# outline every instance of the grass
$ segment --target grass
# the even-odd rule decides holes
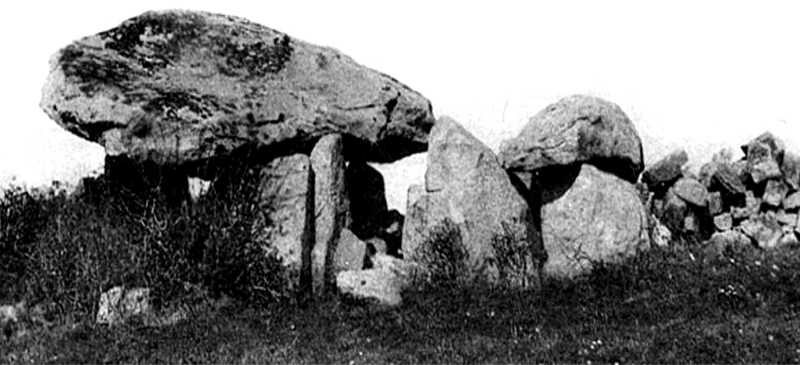
[[[29,274],[19,273],[20,267],[37,272],[42,263],[54,261],[41,254],[47,246],[82,251],[71,268],[93,264],[102,269],[106,260],[91,255],[93,244],[72,240],[76,231],[104,233],[104,239],[119,239],[102,218],[83,205],[84,222],[70,227],[62,209],[62,231],[62,240],[73,242],[73,246],[58,245],[58,240],[5,229],[4,245],[16,249],[16,266],[4,266],[3,275],[25,278],[9,290],[10,281],[4,281],[3,303],[24,298],[53,305],[52,326],[27,323],[28,335],[0,341],[0,362],[18,363],[530,363],[800,363],[800,256],[792,249],[765,251],[750,247],[731,248],[717,255],[694,243],[678,242],[668,248],[656,248],[619,264],[601,265],[575,281],[546,281],[540,291],[508,290],[467,290],[458,285],[426,287],[404,293],[404,304],[396,308],[373,307],[345,298],[335,298],[300,308],[278,299],[253,300],[247,289],[260,286],[241,279],[232,291],[220,284],[230,271],[214,269],[216,261],[200,260],[204,269],[218,273],[217,281],[197,276],[196,270],[172,271],[177,277],[214,283],[237,299],[232,306],[201,314],[171,327],[149,328],[133,323],[112,329],[92,322],[98,290],[88,295],[77,289],[80,278],[98,283],[119,280],[171,282],[166,278],[83,269],[77,278],[62,282],[50,275],[34,280]],[[37,209],[12,204],[27,220],[15,221],[51,234],[53,208],[47,202],[60,201],[61,207],[74,205],[67,197],[44,194]],[[153,267],[124,255],[113,258],[134,266]],[[222,241],[239,236],[208,238],[203,242]],[[34,284],[52,288],[47,291],[34,289]],[[83,256],[96,257],[84,264]],[[86,229],[94,224],[106,228]],[[119,230],[134,229],[117,224]]]

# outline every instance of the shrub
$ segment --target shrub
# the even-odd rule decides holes
[[[117,193],[100,177],[94,181],[91,194],[67,194],[57,186],[41,191],[25,191],[20,188],[8,189],[0,206],[0,263],[1,297],[16,300],[24,298],[31,302],[46,301],[53,303],[59,312],[92,317],[100,293],[116,285],[151,287],[157,299],[180,297],[188,283],[203,284],[216,293],[223,292],[254,304],[260,304],[281,301],[289,297],[284,286],[282,265],[275,255],[250,239],[254,215],[270,204],[256,207],[247,191],[233,192],[229,195],[213,194],[177,207],[167,204],[156,195],[139,196],[134,209],[123,200],[131,198]]]

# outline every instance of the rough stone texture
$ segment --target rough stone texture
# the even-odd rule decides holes
[[[154,316],[150,293],[150,289],[142,288],[134,288],[127,290],[123,287],[117,286],[101,294],[101,296],[96,317],[96,323],[100,324],[117,325],[125,323],[135,317],[143,319]]]
[[[655,245],[661,247],[666,247],[670,244],[672,239],[672,235],[669,229],[659,221],[655,218],[655,224],[652,235],[652,240]]]
[[[727,247],[739,247],[751,245],[751,239],[743,233],[737,230],[729,230],[722,232],[717,232],[712,235],[710,239],[705,242],[706,249],[717,254],[721,254]]]
[[[267,249],[276,254],[282,261],[287,271],[287,285],[292,290],[296,289],[308,295],[310,289],[305,286],[311,284],[311,254],[316,236],[315,231],[314,197],[315,178],[308,156],[300,154],[277,158],[269,163],[261,170],[258,194],[258,202],[261,212],[254,223],[253,229],[255,242],[262,244]]]
[[[347,229],[343,229],[333,257],[333,268],[334,276],[342,271],[351,270],[359,270],[363,269],[367,251],[366,243],[360,240],[354,233]]]
[[[764,204],[774,207],[779,207],[786,196],[789,190],[787,184],[782,180],[770,180],[766,182],[765,189],[762,198]]]
[[[789,186],[792,190],[796,190],[800,189],[800,157],[793,153],[788,151],[785,151],[783,161],[781,165],[781,170],[783,174],[784,179]]]
[[[712,178],[712,185],[726,196],[734,199],[742,197],[747,189],[734,168],[730,165],[724,164],[719,164]]]
[[[800,242],[794,232],[785,232],[779,240],[778,245],[781,246],[792,246],[796,247]]]
[[[411,258],[405,256],[413,252],[414,248],[422,244],[427,238],[425,230],[430,212],[426,211],[429,199],[422,184],[411,184],[407,190],[406,215],[403,227],[401,246],[401,252],[404,259],[408,260]]]
[[[672,152],[645,170],[641,179],[647,186],[649,190],[658,194],[658,192],[665,192],[667,188],[682,176],[682,168],[688,161],[688,155],[685,150],[681,149]]]
[[[367,240],[365,242],[367,249],[368,255],[371,256],[377,253],[387,254],[388,250],[387,242],[380,238],[375,237]]]
[[[792,210],[797,209],[800,205],[800,192],[794,192],[786,197],[783,201],[782,204],[783,208],[787,210]]]
[[[716,152],[712,157],[712,162],[719,164],[729,164],[733,161],[735,152],[730,148],[724,148]]]
[[[500,149],[500,158],[505,168],[514,171],[534,171],[543,167],[557,165],[567,165],[586,162],[591,163],[632,183],[636,182],[644,167],[641,141],[633,124],[619,106],[599,98],[581,95],[573,95],[550,105],[531,118],[519,135],[513,139],[502,143]]]
[[[254,145],[267,148],[275,155],[293,154],[292,148],[311,148],[316,140],[324,134],[341,133],[348,139],[348,156],[366,161],[389,162],[426,149],[427,135],[434,121],[430,101],[391,77],[365,67],[332,48],[313,45],[241,18],[204,12],[172,10],[145,13],[125,21],[117,27],[79,40],[58,51],[51,59],[49,76],[43,89],[41,108],[62,127],[83,138],[103,145],[110,156],[127,155],[137,160],[152,159],[161,164],[195,162],[206,167],[211,158],[225,155],[241,146]]]
[[[710,188],[712,186],[712,182],[713,176],[716,172],[718,168],[719,164],[712,162],[708,162],[703,165],[700,169],[698,175],[698,180],[701,181],[706,188]]]
[[[754,217],[758,214],[760,207],[761,203],[761,199],[756,197],[752,191],[749,190],[745,192],[744,207],[733,207],[731,210],[734,219],[744,219]]]
[[[676,195],[687,202],[699,207],[703,207],[707,206],[707,197],[708,193],[706,188],[697,179],[685,177],[678,180],[673,186]]]
[[[386,198],[384,179],[378,170],[363,162],[357,161],[351,161],[346,168],[345,176],[351,223],[349,228],[361,239],[366,239],[380,234],[388,208]]]
[[[718,231],[726,231],[731,229],[733,225],[733,216],[729,213],[725,213],[717,215],[713,218],[715,227]]]
[[[779,223],[786,227],[793,228],[796,226],[798,218],[798,214],[794,213],[787,213],[781,210],[776,213],[775,218]]]
[[[712,192],[707,195],[708,206],[708,210],[710,215],[717,215],[723,211],[723,202],[722,198],[721,193],[717,192]]]
[[[683,227],[683,231],[689,233],[696,233],[700,231],[700,223],[698,217],[690,211],[684,218]]]
[[[772,160],[768,160],[760,162],[756,162],[748,167],[750,175],[752,179],[755,183],[759,183],[765,180],[770,179],[778,178],[782,176],[782,174],[778,163]]]
[[[343,154],[343,140],[341,135],[335,134],[322,137],[312,151],[310,158],[311,166],[314,173],[315,191],[316,238],[314,247],[312,251],[312,271],[315,291],[322,290],[328,284],[333,285],[335,280],[329,264],[339,238],[342,230],[345,226],[348,209],[348,203],[345,185],[345,162]]]
[[[545,274],[564,277],[573,277],[590,269],[590,260],[612,262],[635,254],[640,250],[648,248],[650,243],[647,231],[647,214],[632,185],[614,175],[602,171],[591,165],[583,164],[577,178],[564,195],[542,207],[542,232],[545,248],[548,254],[548,259],[544,267]]]
[[[669,229],[675,232],[683,231],[684,227],[685,218],[689,211],[689,207],[685,200],[682,199],[675,194],[674,189],[670,188],[665,195],[662,215],[659,217]]]
[[[782,141],[776,138],[771,133],[766,132],[741,148],[746,153],[747,166],[747,170],[754,183],[759,183],[767,179],[777,178],[781,176],[780,164],[783,159],[785,149]]]
[[[798,214],[798,220],[795,226],[794,232],[798,234],[800,234],[800,214]]]
[[[414,279],[415,270],[413,264],[382,254],[376,254],[373,260],[375,267],[365,270],[356,270],[344,271],[338,274],[336,280],[337,286],[340,292],[362,299],[372,300],[382,305],[396,306],[402,303],[401,292],[411,284]]]
[[[740,147],[749,161],[752,155],[759,159],[766,157],[772,158],[778,162],[782,161],[785,151],[785,143],[770,132],[768,131],[763,133],[747,144]],[[761,149],[764,148],[770,154],[762,156],[761,152],[755,152],[754,149]]]
[[[743,233],[755,241],[760,248],[773,248],[777,246],[783,234],[781,226],[778,223],[774,218],[765,215],[761,215],[756,217],[752,217],[740,223],[740,227]]]
[[[409,190],[409,202],[402,241],[403,258],[418,262],[426,262],[429,248],[429,233],[448,222],[457,226],[466,253],[467,280],[477,279],[488,282],[517,287],[535,287],[539,285],[541,264],[545,254],[539,233],[533,221],[533,216],[528,204],[515,187],[493,152],[454,120],[444,117],[437,121],[431,133],[424,189],[412,186]],[[500,237],[506,237],[510,239],[500,247],[494,247],[493,241]],[[508,252],[498,256],[497,248]]]

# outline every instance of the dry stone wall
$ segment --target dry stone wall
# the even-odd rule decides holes
[[[731,152],[724,150],[717,153],[711,161],[703,165],[698,176],[683,172],[668,179],[642,179],[652,193],[650,208],[652,213],[674,233],[718,246],[738,245],[754,245],[761,248],[771,248],[798,245],[798,209],[800,205],[800,176],[798,172],[798,156],[785,150],[783,141],[768,131],[741,147],[744,157],[733,162]],[[680,170],[687,160],[673,158],[686,153],[678,151],[649,167],[644,176],[655,176],[667,165],[671,171]]]

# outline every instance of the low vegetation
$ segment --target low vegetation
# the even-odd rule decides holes
[[[461,284],[434,285],[405,292],[403,307],[381,308],[333,299],[301,308],[292,304],[281,285],[278,261],[249,242],[249,221],[256,212],[247,203],[207,199],[172,210],[147,202],[131,207],[106,190],[106,200],[69,195],[56,186],[46,191],[6,190],[0,209],[0,305],[23,301],[40,311],[16,324],[23,334],[0,338],[0,363],[552,363],[800,363],[800,257],[794,249],[764,251],[749,247],[732,248],[719,253],[694,242],[675,242],[669,248],[655,248],[619,264],[597,265],[591,273],[572,281],[546,281],[538,291],[468,290]],[[113,285],[146,286],[157,289],[157,296],[165,301],[180,297],[185,282],[200,284],[235,299],[232,304],[212,312],[200,313],[174,326],[152,328],[133,323],[113,328],[93,323],[99,294]],[[436,238],[455,255],[463,254],[445,229]],[[438,279],[442,283],[459,276],[444,266]]]

